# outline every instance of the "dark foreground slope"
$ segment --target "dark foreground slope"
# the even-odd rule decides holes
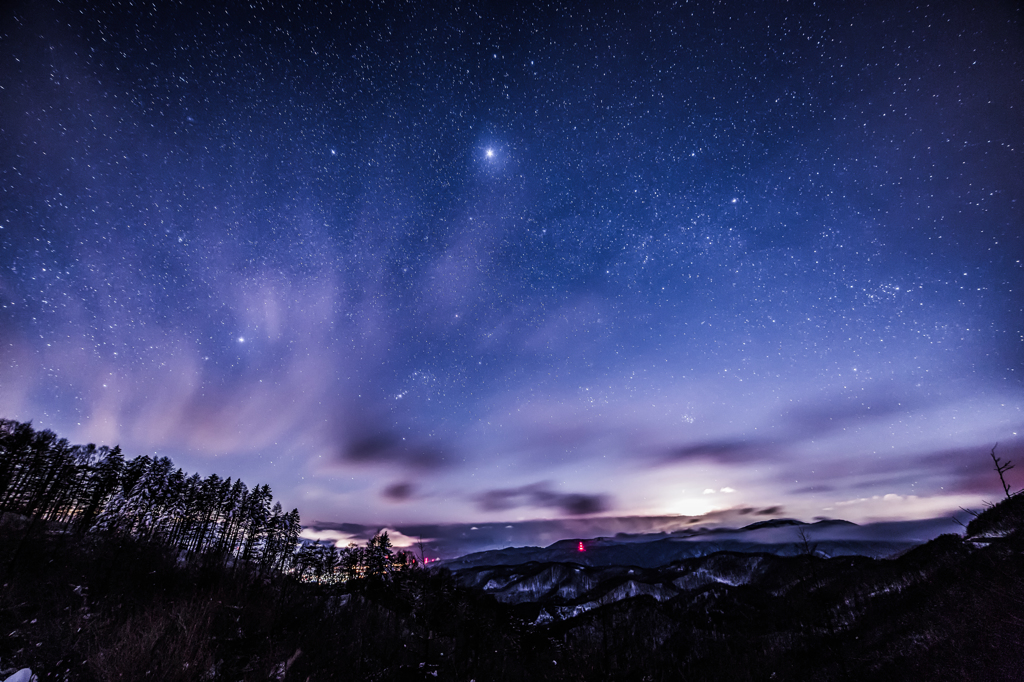
[[[0,672],[30,666],[45,680],[738,680],[1018,680],[1024,665],[1024,498],[1014,496],[971,522],[967,539],[948,534],[890,560],[838,557],[714,554],[656,568],[590,567],[560,563],[474,569],[460,574],[414,570],[379,579],[319,585],[284,575],[259,575],[215,561],[187,560],[159,545],[116,537],[84,536],[38,530],[0,581]],[[11,516],[0,530],[0,547],[11,547],[23,529]],[[529,598],[508,598],[509,586],[534,581]]]
[[[559,643],[563,663],[579,671],[582,678],[638,679],[655,672],[653,679],[822,680],[1019,679],[1024,659],[1019,646],[1024,643],[1021,539],[1017,537],[977,545],[953,535],[943,536],[894,560],[882,561],[862,557],[820,558],[723,553],[654,569],[537,564],[468,571],[459,576],[466,582],[480,585],[548,631],[551,640]]]

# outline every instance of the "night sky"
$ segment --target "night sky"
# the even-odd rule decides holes
[[[591,521],[679,515],[834,517],[856,520],[934,518],[1002,495],[987,453],[1024,460],[1024,13],[1014,2],[906,4],[781,2],[351,3],[89,2],[34,0],[1,10],[0,48],[0,413],[83,443],[121,444],[127,455],[167,455],[184,469],[270,484],[277,499],[312,520],[383,526],[562,519]]]

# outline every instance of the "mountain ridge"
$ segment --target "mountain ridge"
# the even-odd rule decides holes
[[[686,530],[678,533],[586,538],[578,537],[558,540],[546,546],[528,546],[486,550],[442,561],[438,565],[456,571],[487,566],[516,565],[534,562],[571,562],[587,566],[630,566],[654,568],[676,561],[710,555],[719,552],[789,556],[811,553],[821,557],[862,556],[878,559],[900,554],[934,537],[917,537],[887,532],[843,520],[827,519],[809,523],[793,519],[773,519],[758,522],[739,528],[721,528]]]

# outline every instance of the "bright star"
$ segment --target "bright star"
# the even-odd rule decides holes
[[[485,153],[487,158],[493,158],[494,156],[494,150],[490,148],[488,148]]]

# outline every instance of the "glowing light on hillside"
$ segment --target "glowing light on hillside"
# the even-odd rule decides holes
[[[580,552],[584,552],[586,551],[584,545],[584,544],[581,540],[578,544],[578,551]]]

